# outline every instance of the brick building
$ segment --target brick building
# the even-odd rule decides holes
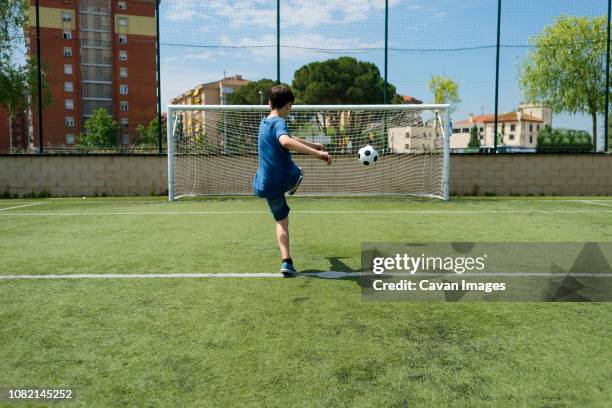
[[[39,14],[40,26],[41,59],[48,68],[48,80],[54,103],[43,111],[44,148],[64,148],[74,146],[77,136],[84,132],[84,123],[92,114],[95,109],[104,108],[121,124],[120,144],[128,145],[134,140],[137,124],[148,124],[157,114],[156,35],[156,0],[40,0]],[[30,13],[29,49],[32,56],[36,57],[36,16],[35,1],[31,0]],[[32,118],[32,140],[34,147],[38,147],[38,121],[35,102]]]
[[[29,142],[27,128],[27,113],[22,111],[17,113],[11,122],[8,113],[5,109],[0,108],[0,153],[19,152],[23,152],[27,151]]]

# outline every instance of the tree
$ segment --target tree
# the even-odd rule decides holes
[[[296,93],[297,103],[304,104],[369,104],[384,103],[384,80],[375,64],[369,62],[361,61],[351,57],[341,57],[336,59],[331,59],[321,62],[315,62],[304,65],[295,72],[292,84],[293,89]],[[401,103],[402,99],[396,92],[396,87],[388,83],[388,92],[389,100],[393,103]]]
[[[556,153],[582,153],[592,151],[593,146],[591,137],[586,131],[569,129],[553,129],[547,124],[544,129],[539,132],[537,142],[537,152]]]
[[[30,100],[38,100],[38,80],[37,61],[29,56],[24,59],[21,57],[26,45],[24,35],[27,29],[28,19],[29,2],[25,0],[3,0],[0,4],[0,107],[7,111],[9,122],[9,140],[12,148],[12,134],[13,120],[18,113],[26,111],[30,106]],[[42,109],[52,104],[52,97],[47,79],[48,66],[43,63],[41,69]]]
[[[24,30],[28,21],[28,13],[29,5],[27,0],[2,0],[0,3],[0,65],[4,66],[8,64],[14,55],[16,43],[23,41]]]
[[[111,117],[105,109],[101,108],[95,110],[90,118],[85,122],[85,134],[79,137],[78,144],[83,147],[98,148],[111,148],[119,146],[118,139],[120,128],[118,123]]]
[[[18,113],[25,110],[28,104],[27,86],[28,76],[20,67],[6,66],[0,71],[0,106],[6,109],[8,116],[9,124],[9,145],[12,149],[12,136],[13,120]]]
[[[138,123],[137,130],[137,136],[134,144],[141,145],[152,147],[157,147],[159,143],[159,122],[157,117],[149,122],[148,127]],[[165,137],[166,133],[166,124],[162,122],[162,146],[166,146],[167,142]]]
[[[468,146],[468,147],[473,148],[480,148],[480,142],[478,129],[476,125],[472,125],[474,126],[470,129],[470,140]]]
[[[434,96],[434,103],[439,104],[450,104],[449,113],[455,110],[458,103],[461,101],[459,95],[459,85],[450,78],[448,77],[437,75],[432,75],[431,79],[429,82],[429,89]]]
[[[537,102],[547,104],[554,112],[583,113],[591,114],[593,141],[597,136],[597,114],[605,111],[606,78],[605,65],[607,29],[607,18],[603,16],[594,18],[569,16],[559,16],[552,25],[545,27],[542,33],[535,36],[530,40],[532,47],[526,58],[519,67],[519,83],[528,102]]]
[[[270,79],[262,79],[260,80],[251,82],[238,88],[236,91],[228,95],[227,100],[227,104],[237,105],[257,105],[262,104],[267,105],[269,99],[270,89],[277,83]],[[259,94],[260,90],[263,94]]]
[[[384,80],[375,64],[350,57],[341,57],[336,59],[331,59],[321,62],[315,62],[304,65],[295,72],[292,84],[297,104],[375,104],[384,102]],[[318,123],[323,134],[331,135],[332,143],[330,149],[339,148],[343,151],[349,143],[353,144],[351,139],[364,132],[366,126],[373,124],[375,119],[374,115],[366,120],[354,121],[351,116],[346,116],[344,126],[340,126],[342,112],[327,112],[324,117],[313,117]],[[388,84],[388,98],[393,103],[402,103],[402,98],[397,94],[395,86]],[[383,145],[378,148],[386,149],[387,138],[382,137]]]

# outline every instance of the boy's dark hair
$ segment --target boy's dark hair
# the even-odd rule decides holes
[[[294,97],[293,93],[290,88],[284,85],[276,85],[271,88],[269,100],[272,108],[273,109],[283,108],[289,102],[294,103]]]

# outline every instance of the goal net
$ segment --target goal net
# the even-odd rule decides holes
[[[287,122],[290,135],[321,144],[331,153],[333,161],[331,167],[311,156],[293,153],[292,158],[305,174],[297,195],[416,195],[449,199],[449,140],[448,105],[334,105],[328,106],[308,105],[294,105]],[[169,105],[168,110],[168,186],[170,200],[188,196],[209,195],[253,195],[252,180],[258,166],[257,142],[259,123],[270,113],[266,105],[247,106],[235,105]],[[357,160],[358,149],[369,144],[377,150],[379,158],[374,166],[365,166]]]

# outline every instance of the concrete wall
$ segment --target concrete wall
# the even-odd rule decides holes
[[[490,193],[501,195],[519,194],[576,196],[585,195],[612,195],[612,155],[554,155],[508,154],[506,155],[453,155],[451,161],[451,190],[452,194],[472,195],[477,191],[479,195]]]
[[[23,194],[47,192],[54,196],[131,195],[164,195],[167,189],[166,158],[162,156],[22,156],[9,156],[0,156],[0,194],[7,189],[12,193]],[[451,155],[451,190],[453,194],[466,195],[491,193],[498,195],[520,194],[547,195],[612,195],[612,155]],[[254,157],[248,157],[245,166],[255,167]],[[241,176],[242,183],[251,184]]]
[[[54,196],[92,196],[96,194],[117,195],[121,196],[163,194],[167,189],[167,175],[166,158],[162,156],[40,156],[33,155],[23,156],[16,155],[12,156],[0,156],[0,194],[8,188],[11,193],[23,194],[47,192]]]

